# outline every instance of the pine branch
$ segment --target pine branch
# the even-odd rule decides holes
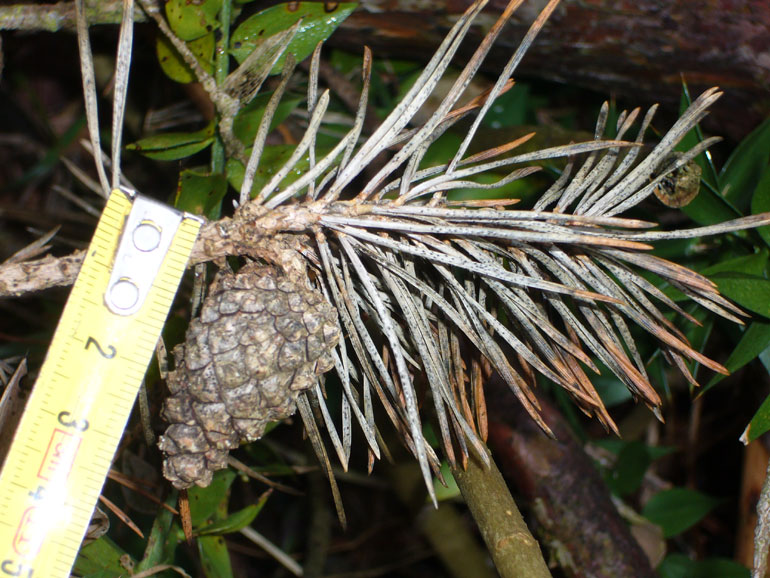
[[[318,85],[318,49],[314,56],[308,83],[309,127],[291,157],[259,191],[250,186],[272,115],[294,67],[291,58],[255,138],[250,159],[231,131],[234,114],[253,96],[291,40],[294,28],[267,39],[219,88],[148,0],[139,1],[191,66],[216,105],[227,154],[248,166],[240,203],[233,217],[205,224],[193,251],[191,265],[235,255],[258,261],[325,298],[333,307],[346,339],[336,339],[323,368],[335,366],[343,385],[340,434],[326,407],[322,385],[303,388],[296,402],[315,448],[331,479],[331,469],[323,438],[325,432],[344,468],[350,456],[353,423],[362,431],[372,460],[383,451],[373,416],[373,399],[377,398],[408,449],[415,455],[430,493],[440,458],[424,438],[420,402],[425,391],[434,407],[443,453],[456,471],[477,460],[491,466],[484,442],[486,429],[481,367],[496,369],[535,422],[548,434],[533,387],[538,373],[566,389],[582,409],[610,429],[616,428],[586,373],[602,363],[655,412],[661,403],[633,339],[633,325],[655,338],[665,358],[695,384],[684,361],[691,359],[724,374],[726,370],[691,347],[681,330],[666,317],[669,310],[695,321],[646,277],[651,273],[712,312],[739,323],[743,312],[719,294],[715,285],[702,275],[648,253],[654,241],[717,234],[770,224],[770,212],[688,231],[644,231],[656,225],[620,216],[647,198],[668,177],[716,141],[712,138],[671,160],[675,147],[704,117],[721,94],[716,88],[704,92],[652,149],[641,146],[656,109],[620,113],[614,140],[604,139],[609,107],[601,109],[593,140],[521,154],[515,151],[528,137],[466,157],[466,151],[493,100],[512,85],[511,76],[558,0],[548,2],[490,92],[464,105],[456,106],[518,1],[513,0],[480,45],[431,117],[419,127],[406,128],[439,82],[486,0],[476,1],[456,23],[404,99],[368,138],[361,140],[369,88],[370,54],[364,53],[364,86],[353,128],[322,158],[315,158],[315,143],[330,97]],[[458,188],[495,188],[525,178],[539,170],[530,163],[566,157],[567,167],[531,210],[512,210],[481,202],[460,207],[447,200],[447,193]],[[83,254],[0,266],[0,298],[73,282]],[[433,142],[460,120],[476,112],[476,118],[451,162],[424,168],[423,157]],[[311,167],[283,190],[279,184],[307,152]],[[373,177],[363,178],[372,161],[386,149],[394,154]],[[82,9],[79,29],[85,71],[90,51]],[[493,172],[508,171],[492,184],[478,185],[473,178]],[[93,92],[86,72],[85,92]],[[628,138],[641,118],[636,135]]]

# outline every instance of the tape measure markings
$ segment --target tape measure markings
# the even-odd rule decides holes
[[[116,191],[110,196],[61,319],[37,383],[29,399],[0,478],[0,504],[4,504],[0,518],[0,575],[53,578],[68,576],[134,403],[135,396],[170,308],[200,225],[157,203]],[[121,313],[103,300],[120,257],[121,270],[136,276],[136,284],[143,291],[134,311]],[[141,254],[134,250],[128,224],[137,218],[140,208],[154,222],[157,216],[163,244],[162,256],[151,250]],[[154,264],[141,270],[141,262]]]

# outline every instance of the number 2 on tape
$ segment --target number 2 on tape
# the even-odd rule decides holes
[[[143,377],[168,314],[201,225],[201,220],[129,191],[116,190],[110,195],[63,313],[0,474],[0,577],[47,578],[68,577],[109,469]]]

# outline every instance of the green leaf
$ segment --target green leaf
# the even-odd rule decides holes
[[[253,143],[256,133],[264,115],[264,112],[272,93],[260,94],[238,113],[234,121],[233,132],[238,139],[242,141],[245,145],[250,147]],[[297,97],[293,98],[283,98],[279,104],[271,122],[270,131],[284,121],[288,116],[304,99],[303,97]]]
[[[666,538],[679,534],[696,524],[716,506],[721,501],[696,491],[682,488],[676,488],[660,492],[652,497],[644,507],[642,515],[652,522],[662,527],[664,534]]]
[[[746,444],[756,439],[764,433],[770,430],[770,395],[763,402],[760,407],[752,418],[749,424],[740,439]]]
[[[177,208],[194,214],[203,215],[210,219],[218,219],[221,212],[221,203],[228,190],[228,182],[223,174],[210,174],[204,169],[184,169],[180,174],[174,205]]]
[[[642,442],[634,441],[625,444],[619,453],[614,468],[608,474],[605,479],[612,492],[619,496],[624,496],[632,493],[640,488],[645,472],[653,460],[648,449]]]
[[[224,539],[220,536],[205,536],[197,539],[197,543],[200,557],[204,573],[207,578],[232,578],[233,576],[229,553]]]
[[[240,64],[266,39],[292,27],[296,22],[301,21],[296,34],[285,52],[294,55],[298,63],[311,54],[319,42],[326,40],[339,25],[357,7],[355,3],[292,2],[274,6],[255,14],[243,22],[232,34],[230,42],[231,53]],[[285,53],[273,67],[271,74],[277,74],[282,71]]]
[[[605,373],[604,368],[600,368],[601,374],[593,378],[592,382],[596,390],[606,407],[611,408],[626,402],[632,399],[632,395],[628,388],[615,376],[611,374],[608,369]]]
[[[219,25],[217,17],[222,5],[222,0],[166,0],[165,5],[166,16],[170,27],[181,40],[191,41],[213,32]]]
[[[720,180],[723,187],[728,187],[724,196],[741,210],[747,210],[757,185],[768,166],[770,150],[770,117],[740,142],[724,165],[720,176]]]
[[[434,480],[433,484],[437,499],[440,502],[455,499],[461,496],[460,490],[454,477],[451,469],[449,465],[446,461],[442,461],[441,468],[441,475],[446,485],[442,484],[437,477]]]
[[[765,169],[760,178],[757,186],[752,197],[751,210],[752,214],[757,214],[765,212],[770,212],[770,167]],[[766,243],[770,246],[770,225],[757,228],[756,230]]]
[[[203,527],[195,532],[199,536],[220,535],[236,532],[249,525],[256,517],[264,506],[267,500],[268,494],[265,494],[256,504],[252,504],[228,516],[224,519]]]
[[[770,318],[770,280],[759,276],[736,273],[732,274],[724,273],[719,273],[710,277],[717,285],[721,293],[743,307],[754,313]]]
[[[31,168],[18,178],[9,184],[4,185],[4,188],[17,188],[31,181],[38,179],[48,174],[54,167],[58,166],[65,150],[82,134],[83,129],[86,125],[86,118],[85,115],[76,118],[61,136],[59,136],[54,145],[48,149],[43,157]]]
[[[731,353],[724,365],[731,373],[736,371],[756,358],[765,350],[770,346],[770,322],[754,321],[748,326],[740,340]],[[700,393],[700,396],[727,376],[719,374],[714,376],[706,386]]]
[[[695,561],[682,554],[669,554],[657,568],[660,578],[750,578],[751,573],[747,568],[729,559],[723,558],[709,558],[699,561]]]
[[[214,123],[210,124],[198,131],[186,133],[180,132],[164,133],[141,139],[135,143],[127,145],[127,149],[136,151],[154,160],[177,160],[191,156],[211,145],[214,140]]]
[[[80,550],[73,569],[74,572],[83,576],[116,576],[128,574],[126,567],[121,562],[121,557],[128,556],[126,552],[115,543],[108,536],[103,536],[98,539],[83,547]]]
[[[171,562],[165,557],[174,551],[180,540],[172,525],[174,514],[165,508],[160,508],[156,516],[148,539],[143,558],[134,570],[138,573],[165,562]],[[172,507],[176,506],[178,495],[177,490],[173,490],[166,500],[165,504]]]
[[[638,443],[636,442],[627,442],[621,439],[609,437],[608,438],[593,440],[592,443],[604,449],[617,455],[629,444]],[[669,446],[645,446],[646,451],[652,460],[654,461],[670,454],[678,451],[677,448]]]
[[[215,472],[211,484],[205,488],[194,486],[188,490],[188,498],[191,514],[191,520],[193,527],[199,527],[210,518],[214,515],[221,503],[225,502],[228,498],[229,489],[236,477],[236,473],[229,469]]]
[[[694,160],[702,169],[702,175],[701,179],[714,190],[720,190],[719,179],[711,157],[704,152],[696,157]],[[689,150],[697,145],[704,140],[700,125],[696,125],[691,131],[686,134],[676,147],[676,150],[684,152]],[[683,77],[682,82],[682,94],[680,100],[680,107],[679,111],[680,117],[692,103],[688,86]]]
[[[487,114],[484,118],[484,124],[494,129],[509,127],[516,127],[524,125],[530,120],[530,112],[532,108],[530,102],[530,87],[526,84],[518,84],[510,90],[498,98],[494,103]]]
[[[195,74],[175,48],[165,36],[158,36],[156,43],[156,54],[162,69],[167,76],[177,82],[185,84],[197,81]],[[195,56],[202,68],[210,74],[213,73],[214,62],[215,35],[212,33],[187,43],[188,47]]]
[[[684,332],[687,339],[693,349],[701,353],[704,351],[714,327],[714,316],[703,309],[698,309],[691,312],[696,319],[701,323],[699,324],[688,324]],[[697,372],[700,366],[699,362],[691,360],[687,362],[688,368],[696,379],[698,378]],[[693,386],[689,385],[692,392]]]
[[[252,197],[262,189],[291,156],[295,149],[295,145],[274,145],[265,147],[259,165],[255,175],[251,193]],[[227,161],[226,171],[228,180],[234,189],[239,190],[243,181],[245,170],[243,164],[232,158]],[[309,158],[306,154],[280,183],[278,187],[279,190],[288,186],[302,176],[309,169]],[[316,151],[316,159],[323,157],[329,151],[319,147]],[[247,154],[251,153],[249,148]]]
[[[687,205],[680,209],[696,223],[702,225],[708,225],[722,222],[727,219],[743,216],[740,210],[734,206],[731,202],[720,194],[720,180],[710,159],[704,153],[695,158],[696,163],[702,168],[702,181],[706,182],[706,186],[702,186],[698,195]],[[680,151],[687,151],[704,140],[699,126],[697,125],[685,135],[676,148]],[[692,102],[687,85],[683,79],[682,86],[682,96],[680,102],[680,115]]]
[[[709,225],[718,223],[743,216],[741,212],[720,194],[708,187],[701,187],[700,193],[687,205],[680,209],[695,222],[701,225]]]
[[[723,260],[700,271],[703,275],[710,276],[719,273],[739,273],[757,276],[762,276],[767,265],[770,255],[766,249],[752,254],[729,259]]]

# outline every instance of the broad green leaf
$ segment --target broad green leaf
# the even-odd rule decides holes
[[[107,536],[102,537],[87,545],[82,547],[80,550],[74,566],[73,571],[84,576],[113,576],[128,575],[127,569],[121,562],[121,558],[128,554]]]
[[[204,573],[207,578],[233,578],[231,563],[225,540],[220,536],[203,536],[196,539]],[[209,518],[215,524],[228,518],[227,511],[229,499],[229,489],[235,477],[235,472],[228,470],[226,474],[217,477],[218,471],[212,484],[216,482],[218,489],[209,497],[213,498],[208,504],[206,508],[202,508],[202,502],[198,502],[198,514],[216,504]],[[192,510],[192,499],[191,502],[191,511],[194,528],[196,519],[195,514]]]
[[[164,133],[141,139],[135,143],[127,145],[127,149],[136,151],[154,160],[177,160],[191,156],[211,145],[214,140],[215,131],[213,122],[199,131],[187,133],[180,132]]]
[[[252,145],[257,131],[264,115],[264,112],[272,93],[260,94],[238,113],[234,121],[233,132],[238,139],[241,140],[248,148]],[[271,121],[270,131],[284,121],[288,116],[304,99],[303,97],[297,97],[293,98],[285,98],[281,100]]]
[[[770,395],[763,402],[760,407],[752,418],[749,424],[740,439],[746,444],[756,439],[764,433],[770,430]]]
[[[605,133],[607,138],[615,139],[617,135],[617,128],[619,116],[619,110],[615,99],[613,97],[609,103]],[[598,109],[597,112],[597,116],[598,116]]]
[[[222,0],[166,0],[165,5],[166,16],[170,27],[181,40],[192,41],[212,32],[220,26],[217,17],[222,5]]]
[[[740,340],[731,353],[724,365],[731,373],[736,371],[753,360],[770,346],[770,322],[754,321],[748,327],[743,334]],[[719,374],[714,376],[706,386],[699,394],[700,396],[727,376]]]
[[[294,145],[274,145],[265,147],[257,170],[255,174],[253,187],[251,193],[252,197],[262,189],[291,156],[295,149]],[[244,165],[234,159],[228,159],[226,169],[228,180],[234,189],[239,190],[243,182],[245,170]],[[279,190],[288,186],[302,176],[309,167],[309,158],[306,154],[281,182],[278,187]],[[316,159],[321,158],[329,151],[318,148],[316,152]]]
[[[171,561],[165,557],[174,551],[180,540],[172,525],[174,514],[165,508],[160,508],[153,524],[144,553],[144,556],[135,569],[137,573],[166,562]],[[174,489],[169,495],[165,502],[167,506],[175,507],[177,502],[178,492]]]
[[[703,153],[694,159],[700,166],[702,170],[702,180],[706,182],[706,186],[702,186],[698,195],[688,204],[680,209],[688,216],[699,225],[708,225],[722,222],[728,219],[742,216],[741,212],[720,194],[720,181],[712,162]],[[689,150],[704,140],[698,124],[691,131],[687,133],[677,146],[677,150],[684,151]],[[680,102],[680,115],[692,102],[687,84],[683,80],[682,87],[682,96]]]
[[[228,500],[229,489],[236,477],[236,473],[229,469],[215,472],[211,484],[205,488],[194,486],[188,490],[188,498],[191,514],[191,520],[193,527],[199,527],[210,518],[214,515],[220,505]]]
[[[688,216],[699,225],[706,225],[718,223],[728,219],[742,216],[741,212],[720,194],[720,182],[713,164],[704,153],[694,159],[702,169],[702,181],[706,181],[706,186],[702,186],[698,195],[688,204],[680,209]],[[676,148],[680,151],[687,151],[704,140],[700,128],[697,124],[692,130],[685,135]],[[687,85],[683,80],[682,87],[682,96],[680,102],[680,113],[681,115],[692,102]]]
[[[770,167],[767,167],[761,176],[752,198],[751,209],[752,214],[758,214],[764,212],[770,212]],[[758,228],[756,230],[766,243],[770,246],[770,225]]]
[[[596,361],[600,373],[592,377],[591,381],[605,406],[609,408],[614,407],[632,399],[632,395],[628,388],[601,362]]]
[[[249,525],[254,520],[266,503],[268,495],[267,494],[259,499],[258,504],[252,504],[228,516],[224,519],[203,527],[196,531],[197,536],[221,535],[236,532]]]
[[[744,211],[748,209],[756,187],[770,160],[770,117],[740,142],[724,165],[720,177],[720,181],[723,187],[728,187],[724,196],[729,200],[740,210]]]
[[[739,273],[757,276],[762,276],[767,265],[770,255],[766,249],[758,252],[730,259],[723,260],[700,271],[703,275],[710,276],[719,273]]]
[[[198,548],[202,566],[206,578],[233,578],[231,563],[228,550],[224,539],[220,536],[204,536],[197,539]]]
[[[510,90],[498,98],[494,103],[484,118],[484,124],[491,128],[496,129],[507,127],[516,127],[524,125],[531,121],[531,113],[532,107],[530,103],[530,92],[529,85],[525,84],[518,84]]]
[[[592,382],[606,407],[614,407],[632,399],[632,394],[622,382],[614,376],[603,374],[602,376],[598,376],[592,380]]]
[[[723,558],[709,558],[698,561],[693,560],[682,554],[669,554],[657,568],[660,578],[750,578],[751,573],[747,568],[729,559]]]
[[[609,437],[604,439],[594,440],[591,442],[617,455],[619,455],[627,445],[637,443],[639,442],[628,442],[617,438]],[[674,447],[666,446],[644,446],[647,453],[653,461],[676,452],[678,449]]]
[[[194,214],[203,215],[210,219],[218,219],[221,211],[221,203],[228,190],[228,182],[223,174],[210,174],[204,169],[185,169],[180,174],[174,205],[177,208]]]
[[[646,471],[653,460],[647,448],[642,442],[634,441],[625,444],[618,454],[618,458],[613,468],[605,477],[606,482],[614,494],[622,496],[635,492],[640,486]]]
[[[766,370],[770,373],[770,347],[768,347],[759,354],[758,357],[759,361],[762,363]]]
[[[197,78],[191,69],[165,36],[158,36],[156,43],[156,54],[162,69],[167,76],[177,82],[185,84],[197,81]],[[203,69],[211,74],[213,70],[213,66],[215,43],[215,33],[210,33],[186,44],[195,56]]]
[[[721,293],[749,311],[770,318],[770,280],[760,276],[735,273],[731,274],[725,273],[719,273],[710,277],[717,285]]]
[[[677,261],[686,259],[690,262],[693,256],[698,253],[699,248],[702,244],[701,239],[684,239],[666,240],[656,243],[652,252],[657,256],[665,259]]]
[[[701,225],[709,225],[740,217],[742,213],[720,194],[708,187],[702,187],[699,194],[687,205],[680,209],[695,222]]]
[[[274,6],[260,12],[247,19],[232,33],[230,43],[231,53],[240,64],[266,39],[292,27],[296,22],[301,21],[296,35],[285,51],[294,55],[298,63],[311,54],[319,42],[326,40],[339,25],[357,7],[355,3],[292,2]],[[279,74],[282,70],[285,54],[273,66],[271,74]]]
[[[683,488],[675,488],[660,492],[650,499],[642,511],[642,515],[652,522],[662,527],[666,538],[680,534],[697,523],[719,504],[719,500],[696,491]]]

